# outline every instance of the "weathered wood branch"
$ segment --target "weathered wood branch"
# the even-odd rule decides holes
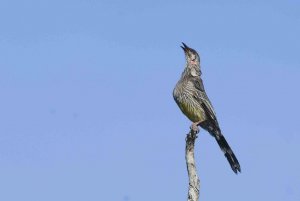
[[[200,182],[200,181],[197,174],[196,166],[194,156],[194,149],[195,141],[197,137],[196,133],[191,129],[191,131],[187,134],[186,141],[186,151],[185,149],[186,154],[186,156],[185,154],[187,168],[189,179],[188,199],[186,200],[191,201],[197,201],[199,200]]]

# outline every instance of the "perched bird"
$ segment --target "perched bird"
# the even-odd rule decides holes
[[[228,161],[232,169],[236,173],[241,172],[240,165],[235,155],[226,140],[224,136],[223,136],[216,117],[216,114],[212,105],[206,94],[203,83],[201,77],[200,58],[197,52],[193,49],[182,43],[184,45],[180,47],[184,50],[186,61],[186,65],[180,79],[177,83],[173,91],[173,96],[175,101],[183,113],[193,122],[191,126],[191,130],[195,133],[199,132],[198,126],[208,131],[216,140]]]

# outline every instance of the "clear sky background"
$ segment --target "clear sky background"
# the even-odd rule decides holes
[[[300,155],[299,137],[300,89],[300,0],[273,1],[193,0],[178,1],[98,0],[0,0],[0,7],[0,187],[0,201],[152,201],[166,200],[181,201],[186,199],[188,182],[184,156],[185,136],[191,123],[180,112],[172,98],[172,91],[183,70],[185,62],[181,41],[199,51],[206,91],[216,110],[222,130],[241,163],[242,174],[235,176],[213,138],[202,129],[196,143],[196,160],[201,183],[201,200],[209,201],[222,200],[251,201],[255,200],[300,201]]]

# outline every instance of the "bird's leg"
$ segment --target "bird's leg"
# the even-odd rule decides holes
[[[194,133],[196,134],[199,133],[199,127],[198,127],[202,122],[203,121],[199,121],[197,122],[193,122],[191,126],[190,127],[190,128],[193,132]]]
[[[199,129],[198,126],[200,122],[193,122],[191,126],[190,127],[190,128],[193,132],[194,133],[196,134],[199,133]]]

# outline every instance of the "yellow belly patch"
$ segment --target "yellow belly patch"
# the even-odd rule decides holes
[[[181,110],[192,122],[197,122],[206,120],[205,119],[205,115],[203,109],[199,106],[194,106],[190,104],[184,103],[180,103],[178,104]]]

